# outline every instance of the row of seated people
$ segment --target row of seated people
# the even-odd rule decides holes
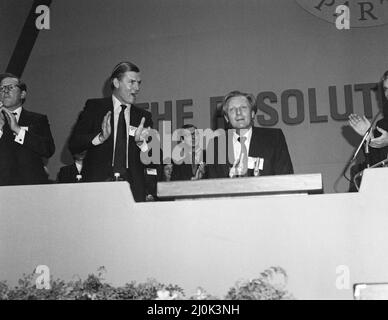
[[[147,194],[147,176],[145,172],[146,167],[141,159],[142,155],[149,153],[149,139],[152,126],[151,113],[134,105],[140,89],[141,81],[140,69],[133,63],[127,61],[116,64],[110,76],[110,82],[112,93],[111,97],[87,100],[84,108],[80,113],[71,133],[68,143],[70,152],[74,155],[86,152],[83,162],[82,179],[87,182],[111,181],[114,174],[119,174],[120,178],[129,182],[135,201],[145,201]],[[47,116],[26,109],[27,85],[16,76],[11,74],[2,74],[0,78],[0,156],[0,185],[16,185],[49,183],[43,160],[51,157],[56,151]],[[262,175],[294,173],[285,138],[281,129],[252,127],[257,108],[254,95],[237,91],[233,91],[225,96],[223,107],[224,116],[230,128],[235,130],[231,152],[234,160],[230,161],[227,148],[221,149],[224,156],[216,154],[213,163],[206,162],[206,173],[208,178],[234,177],[252,175],[260,169]],[[194,176],[203,177],[203,164],[198,164],[200,171],[195,170]],[[185,175],[186,169],[177,174],[184,166],[172,172],[173,177]],[[265,159],[260,162],[261,167],[256,170],[252,159]],[[218,157],[228,159],[228,162],[218,161]]]
[[[112,91],[111,97],[87,100],[84,108],[80,113],[69,138],[69,149],[72,155],[83,155],[82,172],[76,167],[64,169],[58,176],[58,181],[64,181],[61,177],[65,170],[77,169],[83,181],[89,182],[112,181],[117,173],[120,178],[129,182],[135,201],[145,201],[148,195],[148,175],[155,176],[155,168],[149,168],[142,162],[142,156],[150,152],[149,138],[152,127],[151,113],[134,105],[140,91],[141,79],[140,69],[133,63],[124,60],[115,66],[109,78]],[[174,165],[166,170],[172,170],[171,180],[186,180],[206,178],[218,178],[288,174],[293,174],[293,167],[285,137],[281,129],[256,127],[253,125],[257,110],[256,98],[251,94],[235,90],[225,95],[222,106],[222,110],[228,129],[232,129],[233,135],[226,135],[227,142],[222,149],[218,148],[221,139],[215,138],[213,160],[205,159],[197,159],[195,151],[192,155],[194,164]],[[48,121],[47,116],[27,110],[25,104],[28,87],[17,76],[10,74],[2,74],[0,80],[0,185],[16,185],[49,183],[43,160],[51,157],[55,151],[55,146]],[[381,133],[380,137],[373,137],[369,140],[373,147],[380,149],[388,145],[388,134],[383,128],[377,128]],[[196,141],[196,127],[188,126],[181,145]],[[350,120],[350,125],[361,135],[367,123],[360,121],[355,115]],[[386,72],[382,80],[385,96],[388,97],[387,82],[388,75]]]

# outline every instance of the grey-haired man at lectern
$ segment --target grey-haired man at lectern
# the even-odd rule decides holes
[[[140,152],[148,152],[148,146],[145,140],[152,125],[151,113],[134,106],[136,97],[140,90],[141,79],[139,67],[130,62],[121,62],[114,68],[110,77],[112,96],[100,99],[91,99],[87,101],[84,109],[80,114],[69,141],[69,149],[73,155],[88,150],[83,163],[83,177],[86,182],[106,181],[112,179],[114,175],[120,175],[121,179],[126,180],[130,183],[135,201],[145,201],[145,167],[141,161]]]
[[[226,121],[229,127],[226,136],[226,143],[221,142],[220,137],[215,138],[214,145],[214,161],[212,165],[208,160],[208,178],[217,178],[272,175],[293,174],[293,167],[284,135],[281,129],[267,128],[261,128],[253,126],[255,116],[257,111],[256,100],[252,94],[245,93],[238,91],[232,91],[224,97],[223,106],[223,113]],[[213,150],[207,149],[207,154]],[[222,143],[222,147],[218,147]],[[222,157],[220,152],[223,152]]]

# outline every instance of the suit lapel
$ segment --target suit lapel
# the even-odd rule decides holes
[[[257,129],[258,128],[252,127],[252,134],[250,142],[248,156],[251,157],[259,157],[262,145],[262,141]]]
[[[29,113],[26,109],[22,108],[22,110],[20,114],[19,120],[18,122],[19,126],[24,126],[24,127],[28,126],[29,122],[30,122],[29,120],[30,116],[29,118]]]
[[[73,163],[71,169],[71,175],[74,179],[78,173],[79,175],[78,170],[75,163]]]
[[[113,156],[113,152],[114,132],[114,117],[113,102],[112,97],[108,98],[104,98],[102,101],[102,104],[104,108],[104,111],[101,119],[97,119],[97,123],[95,125],[97,126],[98,130],[100,130],[103,117],[105,116],[108,111],[111,111],[111,117],[110,121],[111,127],[111,134],[110,136],[105,143],[107,144],[107,149],[112,150],[111,152]]]
[[[265,130],[258,128],[253,127],[252,137],[251,140],[249,153],[249,157],[257,158],[261,158],[264,159],[264,167],[262,171],[260,172],[265,172],[268,167],[270,159],[271,159],[271,150],[273,149],[273,145],[271,145],[271,141],[267,139],[265,134]]]
[[[114,114],[113,101],[111,97],[107,102],[108,110],[109,111],[111,111],[111,117],[110,121],[112,130],[112,135],[114,131]]]
[[[228,129],[227,133],[226,142],[226,153],[227,159],[226,157],[226,162],[229,168],[232,167],[235,161],[234,153],[233,140],[233,130],[229,131]],[[230,156],[229,158],[229,154],[230,152]],[[229,172],[228,170],[228,174],[229,176]]]
[[[141,121],[141,115],[138,111],[136,106],[135,108],[135,105],[131,105],[130,112],[130,125],[137,128],[139,125]]]
[[[253,127],[252,136],[250,144],[249,153],[249,157],[253,157],[257,158],[258,157],[263,158],[265,159],[270,157],[270,150],[272,150],[273,146],[271,145],[271,141],[266,138],[264,129]]]
[[[233,133],[232,131],[226,130],[226,140],[225,138],[226,144],[225,149],[226,163],[222,165],[221,166],[222,173],[224,177],[229,177],[230,168],[233,166],[234,160],[233,140]],[[218,144],[217,146],[217,153],[218,151]],[[229,152],[230,154],[230,159],[229,156]]]

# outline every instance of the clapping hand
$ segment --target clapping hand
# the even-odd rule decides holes
[[[101,132],[99,136],[100,142],[102,143],[106,141],[109,137],[111,133],[111,111],[109,111],[104,117],[101,126]]]
[[[4,122],[1,126],[1,121],[0,119],[0,123],[1,128],[5,123],[4,117],[7,121],[11,130],[16,134],[18,135],[21,129],[17,122],[16,116],[8,109],[4,107],[0,107],[0,112],[4,112],[5,117],[3,116],[2,115],[3,121]]]
[[[361,136],[362,136],[366,133],[369,128],[371,124],[369,120],[364,116],[360,117],[359,115],[355,114],[350,114],[349,119],[349,125]]]

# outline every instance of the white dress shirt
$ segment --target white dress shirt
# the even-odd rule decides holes
[[[241,155],[242,150],[241,149],[241,144],[239,140],[240,136],[241,135],[246,138],[244,143],[247,151],[247,164],[249,167],[249,149],[252,133],[252,126],[250,129],[246,130],[240,130],[240,135],[239,135],[235,132],[233,132],[233,136],[232,140],[233,144],[234,160],[233,166],[230,168],[229,173],[229,177],[234,178],[232,177],[237,176],[241,174],[242,166],[241,168],[242,163],[239,162]]]
[[[241,145],[238,139],[239,139],[240,136],[235,132],[233,134],[233,141],[234,159],[234,163],[235,165],[238,161],[240,157],[241,151]],[[249,148],[252,135],[252,126],[251,128],[247,130],[246,129],[244,133],[242,129],[240,133],[243,133],[243,136],[246,137],[245,144],[247,151],[248,156],[249,154]]]
[[[76,160],[75,162],[76,168],[79,174],[81,173],[83,165],[83,162],[82,161],[78,161]]]

